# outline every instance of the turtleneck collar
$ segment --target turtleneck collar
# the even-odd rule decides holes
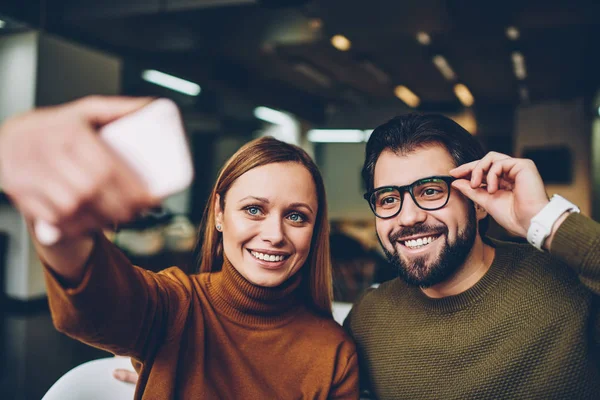
[[[210,273],[208,284],[208,291],[214,306],[230,318],[242,324],[261,325],[277,325],[287,321],[296,313],[290,312],[300,304],[301,296],[299,288],[302,278],[300,271],[277,287],[265,287],[254,285],[244,278],[231,264],[225,257],[221,271]]]

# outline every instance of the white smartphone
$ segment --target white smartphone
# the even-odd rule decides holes
[[[139,110],[115,121],[101,128],[99,134],[103,141],[113,149],[143,180],[152,195],[161,198],[165,198],[183,190],[191,184],[194,175],[192,162],[183,125],[179,111],[175,103],[167,99],[158,99]],[[36,221],[34,228],[36,236],[43,245],[52,245],[60,239],[61,233],[57,228],[43,221]]]

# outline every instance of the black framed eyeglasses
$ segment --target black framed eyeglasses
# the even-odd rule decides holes
[[[443,208],[449,200],[451,184],[456,178],[449,176],[433,176],[420,179],[408,185],[402,186],[385,186],[374,189],[364,194],[364,198],[368,201],[371,209],[376,216],[383,219],[387,219],[397,216],[402,207],[405,192],[408,191],[415,204],[421,209],[429,211],[437,210]]]

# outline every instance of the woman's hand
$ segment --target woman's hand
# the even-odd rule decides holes
[[[34,239],[39,256],[70,285],[78,284],[83,275],[83,266],[93,247],[93,241],[89,233],[131,218],[142,209],[158,204],[159,200],[150,195],[143,182],[98,136],[99,128],[148,104],[152,100],[145,98],[106,97],[94,96],[58,106],[38,109],[12,118],[0,127],[0,185],[15,205],[28,221],[31,230],[32,221],[42,220],[55,226],[61,230],[63,239],[54,245],[44,246]]]
[[[98,128],[148,104],[149,99],[109,97],[89,97],[64,105],[35,110],[10,119],[0,129],[0,184],[17,207],[27,218],[43,220],[56,226],[67,236],[76,236],[110,225],[115,222],[129,220],[142,208],[155,204],[142,182],[116,154],[101,141],[97,133]]]

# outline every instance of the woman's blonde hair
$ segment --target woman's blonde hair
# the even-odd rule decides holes
[[[220,269],[223,262],[223,253],[222,236],[216,229],[215,202],[219,194],[221,209],[224,209],[226,193],[237,179],[245,173],[257,167],[273,163],[294,162],[304,166],[310,173],[314,181],[317,193],[318,208],[310,250],[306,265],[302,267],[300,272],[304,274],[302,281],[303,296],[311,298],[310,305],[316,312],[328,316],[332,315],[331,307],[333,298],[332,279],[332,270],[330,256],[329,228],[325,190],[322,177],[315,163],[306,152],[299,147],[282,142],[271,137],[264,137],[252,141],[240,148],[226,163],[222,169],[212,190],[205,209],[201,225],[199,243],[200,272],[212,272]]]

